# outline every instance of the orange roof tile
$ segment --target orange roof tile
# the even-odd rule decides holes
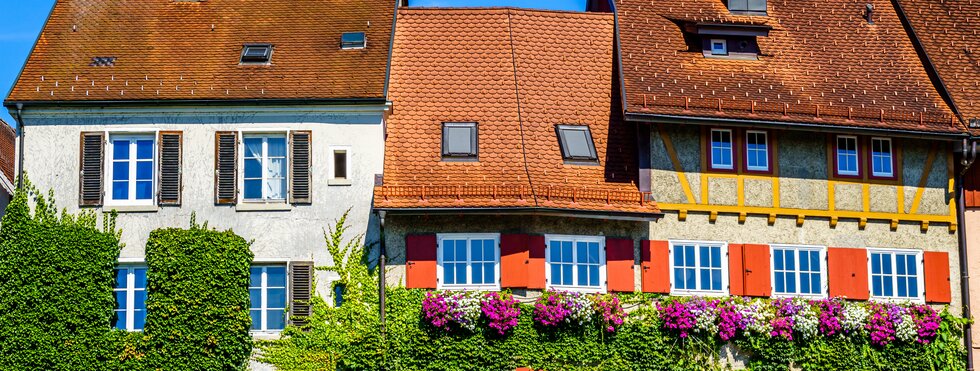
[[[385,150],[384,186],[375,190],[376,208],[539,208],[634,213],[650,215],[660,212],[636,187],[638,175],[634,126],[623,122],[615,108],[620,106],[614,68],[614,20],[612,14],[582,13],[491,8],[446,9],[415,8],[399,10],[392,61],[390,96],[394,106],[387,122],[388,137]],[[442,162],[440,147],[442,122],[478,122],[479,162]],[[555,130],[555,124],[589,124],[600,161],[598,167],[564,164]]]
[[[898,0],[913,29],[947,89],[959,113],[967,120],[980,117],[980,0]],[[976,134],[980,134],[980,130],[974,130]]]
[[[817,0],[769,1],[767,16],[731,15],[722,0],[617,0],[627,109],[629,113],[741,119],[947,133],[960,132],[964,130],[929,78],[892,4],[885,0],[835,1]],[[703,57],[701,50],[692,51],[685,40],[684,25],[698,23],[747,24],[771,27],[768,36],[758,36],[759,60],[735,60]],[[875,5],[873,25],[863,18],[867,2]]]
[[[16,176],[15,171],[15,156],[16,131],[4,121],[0,119],[0,172],[8,181],[13,182]]]
[[[196,1],[132,0],[59,0],[8,99],[8,103],[18,101],[222,100],[229,99],[309,99],[384,98],[384,87],[394,4],[393,0],[327,0],[305,1],[277,0],[218,0]],[[238,62],[245,43],[270,43],[275,46],[270,66],[242,66]],[[341,32],[366,31],[367,47],[359,50],[340,50]],[[113,66],[92,66],[95,57],[115,57]]]

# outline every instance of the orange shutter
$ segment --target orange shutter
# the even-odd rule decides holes
[[[527,275],[528,273],[527,288],[532,289],[544,289],[546,280],[545,273],[545,241],[544,236],[538,235],[532,235],[528,237],[528,253],[529,257]]]
[[[435,234],[426,234],[422,235],[410,235],[406,237],[406,288],[417,288],[432,289],[436,288],[437,280],[437,240]]]
[[[669,245],[668,241],[647,241],[645,240],[641,242],[642,288],[642,292],[655,293],[670,293],[670,282]]]
[[[743,245],[739,244],[729,244],[728,247],[729,271],[729,287],[730,295],[737,296],[745,296],[745,273],[743,265]]]
[[[845,297],[850,299],[863,300],[869,299],[868,278],[868,261],[866,249],[856,248],[827,248],[827,257],[829,294],[832,297]]]
[[[771,258],[769,246],[761,244],[744,244],[742,247],[744,275],[744,296],[752,296],[767,297],[771,295]]]
[[[950,273],[949,260],[949,254],[945,252],[924,252],[923,258],[925,300],[930,303],[951,303]]]
[[[524,288],[528,286],[528,269],[529,257],[528,240],[529,236],[524,234],[502,234],[500,240],[500,270],[501,274],[500,281],[502,288]]]
[[[634,263],[634,243],[632,239],[626,239],[606,238],[606,259],[607,287],[608,291],[625,292],[635,292],[635,287],[634,274],[635,270]]]

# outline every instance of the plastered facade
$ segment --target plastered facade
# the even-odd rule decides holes
[[[968,271],[970,279],[970,301],[971,317],[975,319],[980,317],[980,278],[980,245],[980,209],[969,208],[964,211],[964,220],[967,246],[968,266]],[[971,351],[975,360],[980,359],[980,326],[974,323],[972,333],[972,346]]]
[[[325,248],[324,231],[349,209],[347,239],[365,234],[367,244],[376,243],[379,235],[377,219],[371,212],[372,192],[375,174],[383,172],[383,122],[385,106],[368,107],[326,107],[212,108],[137,109],[131,110],[25,111],[25,169],[32,182],[42,190],[52,189],[59,206],[76,213],[79,209],[79,134],[84,131],[131,132],[174,130],[183,131],[182,184],[182,206],[162,206],[149,212],[121,212],[117,220],[123,244],[120,261],[143,261],[147,239],[152,229],[187,226],[193,212],[198,220],[218,229],[230,229],[251,242],[256,263],[285,263],[291,261],[313,261],[317,266],[330,265],[332,260]],[[251,130],[311,130],[312,205],[290,205],[286,211],[245,211],[243,205],[215,205],[214,175],[215,131]],[[327,185],[328,163],[331,146],[347,146],[349,151],[348,172],[349,185]],[[329,283],[333,278],[318,270],[316,283],[317,293],[326,298],[330,297]],[[111,207],[96,209],[105,212]]]

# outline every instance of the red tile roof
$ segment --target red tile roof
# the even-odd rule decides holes
[[[9,182],[14,182],[16,177],[15,170],[15,158],[16,131],[4,121],[0,119],[0,172]],[[4,190],[4,187],[0,186],[0,190]]]
[[[934,132],[962,132],[963,128],[931,82],[892,4],[885,0],[855,0],[837,1],[815,0],[769,1],[767,16],[731,15],[722,0],[617,0],[628,112],[632,113],[758,120]],[[758,36],[759,60],[730,60],[704,57],[700,50],[690,51],[683,31],[684,25],[698,23],[747,24],[771,27],[768,36]],[[863,17],[866,3],[874,4],[874,24],[869,24]]]
[[[898,0],[904,13],[947,89],[956,107],[965,120],[972,118],[980,118],[980,0]]]
[[[247,99],[301,99],[384,98],[384,87],[394,4],[394,0],[326,0],[304,1],[282,0],[217,0],[195,1],[145,0],[59,0],[56,5],[19,79],[9,97],[8,101],[199,100]],[[270,43],[275,46],[270,66],[242,66],[238,62],[245,43]],[[341,32],[366,31],[367,48],[359,50],[339,49]],[[113,66],[92,66],[95,57],[115,57]]]
[[[399,10],[392,61],[390,95],[393,105],[385,151],[384,186],[375,188],[376,208],[541,208],[634,213],[651,215],[660,211],[638,191],[634,126],[621,120],[614,66],[614,20],[612,14],[541,11],[498,8],[438,9],[415,8]],[[479,162],[451,162],[440,159],[441,123],[455,121],[478,122]],[[564,165],[555,129],[555,124],[584,124],[590,127],[599,159],[599,166]]]

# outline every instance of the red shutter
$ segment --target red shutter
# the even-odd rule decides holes
[[[410,235],[406,237],[406,288],[425,288],[432,289],[436,288],[437,280],[437,240],[435,234],[427,234],[423,235]]]
[[[626,239],[606,238],[606,257],[607,289],[611,292],[635,292],[634,244],[633,239]]]
[[[828,277],[829,293],[831,297],[845,297],[850,299],[863,300],[869,299],[868,278],[868,263],[866,250],[858,248],[827,248],[827,255]]]
[[[502,288],[523,288],[528,286],[528,271],[529,257],[528,240],[530,236],[523,234],[501,234],[500,247],[501,256],[500,261],[501,273],[500,282]]]
[[[528,237],[528,255],[529,255],[527,272],[528,276],[527,284],[527,288],[532,289],[544,289],[546,280],[545,273],[545,240],[543,235],[532,235]]]
[[[669,245],[668,241],[645,241],[641,241],[642,291],[650,293],[670,293],[670,284]]]
[[[769,246],[760,244],[744,244],[742,247],[743,267],[745,271],[744,276],[744,291],[742,295],[747,296],[757,296],[766,297],[771,295],[771,258]]]
[[[925,301],[931,303],[951,303],[950,273],[949,260],[949,254],[945,252],[924,252],[923,257],[924,261],[923,265],[925,288]]]
[[[730,295],[737,296],[745,296],[745,284],[744,280],[745,276],[745,271],[743,265],[743,245],[739,244],[729,244],[728,247],[729,271],[729,287]]]

